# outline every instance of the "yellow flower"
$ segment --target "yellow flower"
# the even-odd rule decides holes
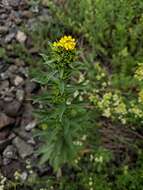
[[[54,42],[53,45],[55,47],[61,47],[68,51],[69,50],[74,50],[76,45],[76,43],[75,39],[70,36],[65,36],[61,38],[58,42]]]

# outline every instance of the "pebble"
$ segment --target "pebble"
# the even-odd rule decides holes
[[[14,146],[12,145],[8,145],[3,152],[3,157],[9,159],[16,159],[17,158],[16,154],[16,150]]]
[[[37,84],[36,83],[29,80],[26,80],[25,83],[25,90],[27,94],[28,92],[28,94],[33,92],[37,87]]]
[[[13,133],[6,138],[7,139],[1,140],[0,138],[0,152],[1,152],[10,144],[12,140],[15,136]]]
[[[17,75],[14,80],[14,85],[17,86],[21,84],[21,82],[22,84],[24,80],[23,79],[23,78]]]
[[[16,35],[16,38],[18,42],[23,43],[26,41],[27,37],[24,32],[20,31],[18,31]]]
[[[15,147],[17,148],[19,155],[22,159],[24,159],[29,156],[33,154],[33,150],[34,151],[32,146],[28,144],[22,139],[20,137],[16,137],[12,142]]]
[[[5,39],[5,43],[9,43],[14,39],[15,35],[15,33],[10,33],[6,35]]]
[[[9,77],[7,73],[0,73],[0,78],[3,80],[5,80],[9,78]]]
[[[8,29],[8,27],[4,26],[0,26],[0,34],[4,34],[7,33]]]
[[[19,88],[16,92],[16,97],[18,101],[22,102],[24,98],[24,90],[20,89]]]
[[[4,113],[0,113],[0,129],[1,129],[13,123],[14,123],[15,120],[12,118],[8,116]]]
[[[5,103],[4,112],[9,116],[15,117],[19,115],[19,111],[21,106],[21,103],[19,101],[15,100],[13,100],[13,101],[9,103],[10,102],[6,103],[8,102]]]
[[[37,124],[35,120],[33,121],[31,121],[27,126],[26,124],[25,128],[26,131],[30,131],[37,126],[35,125]]]

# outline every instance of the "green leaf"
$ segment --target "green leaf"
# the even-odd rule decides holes
[[[47,65],[52,68],[56,68],[55,67],[54,63],[53,65],[54,61],[55,60],[50,59],[47,55],[43,54],[40,54],[44,60],[44,64]]]
[[[62,104],[59,108],[59,118],[61,122],[62,120],[62,118],[64,113],[66,109],[66,105],[64,104]]]
[[[62,96],[63,95],[65,87],[64,81],[60,81],[59,85],[59,89]]]

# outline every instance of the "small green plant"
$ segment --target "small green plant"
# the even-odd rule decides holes
[[[73,162],[83,143],[79,141],[82,136],[84,129],[86,125],[87,117],[87,113],[83,103],[80,101],[79,94],[83,87],[77,79],[79,71],[80,63],[76,61],[77,56],[76,43],[75,39],[70,36],[65,36],[57,42],[50,44],[51,49],[50,56],[42,55],[44,62],[44,67],[39,70],[34,70],[33,72],[36,81],[45,86],[45,92],[41,95],[35,98],[42,104],[42,108],[36,112],[40,120],[41,126],[45,130],[40,133],[41,138],[44,142],[44,146],[40,148],[39,153],[42,157],[41,158],[41,163],[48,161],[53,167],[56,172],[66,163],[73,163]]]

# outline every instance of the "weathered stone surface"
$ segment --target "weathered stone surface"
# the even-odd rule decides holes
[[[9,159],[16,159],[17,158],[16,153],[16,148],[12,145],[8,145],[4,151],[3,152],[3,157]]]
[[[13,144],[17,149],[20,157],[23,159],[31,155],[32,153],[33,155],[33,151],[34,151],[32,146],[28,144],[22,139],[18,137],[17,137],[13,140]]]
[[[25,83],[25,91],[27,94],[31,93],[37,88],[37,84],[35,82],[28,80],[26,80]]]
[[[10,33],[6,35],[5,39],[5,43],[9,43],[14,39],[15,35],[15,33]]]
[[[13,134],[10,135],[10,136],[3,140],[0,140],[0,151],[3,151],[6,147],[7,146],[11,143],[12,139],[16,136]]]
[[[4,112],[8,115],[14,117],[18,115],[19,115],[19,111],[21,106],[21,103],[16,100],[13,100],[13,101],[9,103],[5,103]]]
[[[16,92],[16,97],[19,102],[23,101],[24,97],[24,90],[20,89],[19,88]]]
[[[8,27],[4,26],[0,26],[0,34],[6,33],[8,31]]]
[[[9,117],[5,114],[4,113],[0,113],[0,129],[1,129],[13,123],[14,123],[15,120],[13,118]]]
[[[32,121],[25,126],[25,130],[27,131],[31,131],[34,127],[35,129],[37,122],[36,124],[36,120],[34,120]]]
[[[21,43],[24,43],[26,41],[27,37],[24,32],[20,31],[18,31],[16,37],[17,41]]]
[[[23,84],[23,78],[17,75],[14,80],[14,85],[17,86],[21,84],[22,82]]]

